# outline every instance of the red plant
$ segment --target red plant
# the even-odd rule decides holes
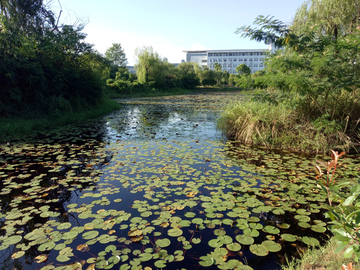
[[[326,163],[322,161],[317,160],[317,162],[325,167],[327,172],[326,179],[327,180],[323,180],[324,185],[327,191],[327,195],[330,206],[331,205],[331,201],[329,197],[330,196],[330,192],[329,187],[331,186],[333,179],[337,166],[338,160],[341,156],[345,154],[345,152],[341,152],[339,155],[337,151],[331,150],[331,158],[332,160]],[[316,178],[317,179],[321,178],[324,174],[321,169],[320,166],[316,165],[315,164],[315,168],[318,174]]]

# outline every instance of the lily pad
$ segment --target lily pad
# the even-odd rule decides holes
[[[238,235],[237,234],[236,239],[240,244],[246,245],[250,245],[254,243],[254,238],[250,236],[246,235]]]
[[[99,232],[97,231],[90,231],[86,232],[82,234],[82,238],[86,240],[92,239],[98,236],[99,234]]]
[[[162,248],[164,248],[170,245],[171,241],[169,239],[165,238],[166,239],[160,239],[156,240],[156,245]]]
[[[267,240],[261,243],[261,245],[265,246],[270,252],[277,252],[281,250],[282,248],[282,246],[278,243],[277,243],[273,241]]]
[[[250,251],[254,254],[258,256],[264,256],[268,255],[269,251],[265,245],[259,244],[261,245],[257,244],[252,244],[254,245],[250,245]]]

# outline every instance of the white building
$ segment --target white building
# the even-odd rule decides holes
[[[237,73],[235,68],[241,64],[246,64],[250,68],[252,73],[260,70],[264,69],[264,65],[263,60],[268,51],[273,49],[270,45],[268,49],[249,49],[227,50],[220,50],[182,51],[186,53],[186,62],[195,62],[202,67],[208,66],[212,70],[214,70],[214,64],[217,63],[221,65],[223,71],[227,71],[231,74]]]

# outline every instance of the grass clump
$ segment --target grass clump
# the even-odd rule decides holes
[[[360,269],[360,264],[358,263],[354,264],[354,258],[344,258],[344,251],[337,253],[335,252],[338,247],[337,243],[334,239],[330,239],[326,244],[318,249],[309,249],[302,255],[300,259],[296,259],[289,261],[287,266],[282,266],[282,270],[341,270],[341,267],[343,264],[348,265],[349,263],[353,263],[353,269]]]

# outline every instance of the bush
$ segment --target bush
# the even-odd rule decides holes
[[[213,86],[217,84],[217,81],[215,79],[211,79],[211,78],[209,79],[203,79],[201,83],[203,86]]]

